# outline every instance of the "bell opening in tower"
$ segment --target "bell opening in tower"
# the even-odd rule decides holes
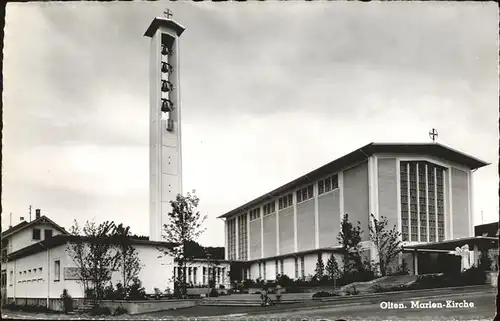
[[[175,92],[174,78],[172,74],[175,70],[173,61],[171,61],[173,54],[173,47],[174,39],[170,35],[163,33],[161,39],[161,82],[160,86],[161,96],[161,119],[166,121],[168,124],[173,122],[169,121],[172,117],[171,113],[176,107],[172,98],[174,90]],[[169,126],[167,126],[167,130],[169,130]]]

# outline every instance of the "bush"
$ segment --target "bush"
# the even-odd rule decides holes
[[[60,297],[63,303],[64,308],[64,312],[67,313],[73,311],[73,302],[72,298],[69,294],[66,288],[65,290],[64,288],[63,292]]]
[[[96,297],[96,291],[92,288],[87,288],[85,291],[85,298],[88,299],[95,299]]]
[[[99,307],[95,307],[90,310],[89,313],[91,316],[104,315],[110,315],[112,314],[110,308],[108,307],[101,307],[97,306]]]
[[[145,300],[147,296],[146,297],[146,292],[144,287],[142,286],[142,282],[137,278],[133,278],[133,282],[130,286],[128,293],[127,299],[132,300]]]
[[[114,311],[113,315],[117,315],[128,314],[128,310],[125,308],[121,306],[120,306]]]
[[[103,299],[111,300],[114,299],[114,292],[115,292],[114,288],[112,284],[108,284],[104,289],[103,294]]]
[[[395,272],[389,274],[389,275],[396,276],[405,275],[409,275],[409,269],[406,260],[402,260],[402,264],[399,266],[397,268]]]
[[[256,283],[253,280],[249,279],[245,279],[243,282],[243,288],[247,289],[253,286]]]
[[[209,293],[209,297],[218,297],[219,293],[218,292],[215,288],[212,288]]]
[[[18,305],[13,302],[12,302],[2,306],[2,310],[3,309],[14,311],[33,312],[54,313],[58,313],[55,311],[53,311],[49,309],[44,306],[32,305]]]
[[[484,268],[480,267],[473,267],[469,269],[462,273],[462,281],[463,285],[480,285],[485,284],[486,280],[486,272]]]
[[[222,283],[219,287],[219,289],[223,290],[224,288],[225,290],[225,287]]]
[[[312,297],[315,298],[330,297],[335,296],[337,295],[329,292],[323,291],[319,291],[321,292],[314,293]]]

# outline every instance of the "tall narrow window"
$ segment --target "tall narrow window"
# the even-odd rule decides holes
[[[407,162],[400,162],[400,183],[401,191],[400,189],[401,201],[401,216],[402,238],[403,241],[409,241],[409,214],[408,191],[408,179]]]
[[[32,239],[35,240],[40,240],[41,238],[41,233],[40,229],[36,228],[35,227],[32,231]]]
[[[444,185],[443,187],[444,176],[443,169],[439,168],[436,172],[436,186],[437,192],[436,194],[437,200],[436,204],[437,208],[437,217],[438,241],[444,241]]]
[[[9,274],[9,286],[12,286],[13,284],[14,274],[12,270],[11,270]]]
[[[199,283],[197,281],[197,267],[194,267],[193,270],[193,283],[195,284]]]
[[[53,234],[53,230],[51,229],[45,229],[45,237],[44,235],[45,239],[51,238]]]
[[[264,261],[263,264],[263,279],[266,280],[267,280],[266,275],[266,261]]]
[[[54,260],[54,281],[60,281],[60,260],[56,260],[55,262]]]
[[[206,280],[207,274],[207,268],[205,267],[203,267],[203,271],[202,282],[203,285],[207,284]]]
[[[276,275],[280,274],[279,267],[279,265],[278,260],[275,260],[275,273]]]
[[[280,262],[281,267],[280,272],[281,270],[281,274],[284,274],[284,261],[282,258]]]

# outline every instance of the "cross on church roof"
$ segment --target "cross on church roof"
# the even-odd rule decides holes
[[[432,140],[434,143],[436,139],[437,139],[438,135],[438,133],[436,129],[434,128],[433,127],[429,133],[429,136]]]
[[[172,19],[170,18],[174,15],[173,14],[171,10],[167,8],[164,12],[163,12],[165,16],[168,19]]]

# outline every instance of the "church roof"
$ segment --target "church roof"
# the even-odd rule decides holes
[[[253,200],[222,215],[218,218],[226,218],[238,213],[249,210],[261,203],[272,199],[301,185],[313,182],[330,173],[334,173],[357,164],[363,163],[371,156],[375,154],[398,154],[419,155],[432,156],[452,162],[473,170],[490,164],[488,163],[439,143],[373,143],[373,142],[358,149],[312,171]]]

